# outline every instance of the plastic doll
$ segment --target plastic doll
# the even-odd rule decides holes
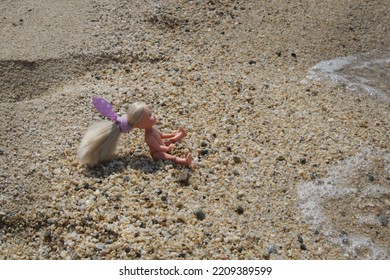
[[[104,161],[111,159],[115,152],[119,138],[121,133],[127,133],[136,128],[145,130],[145,141],[149,147],[152,158],[156,160],[171,160],[176,163],[189,166],[192,162],[192,155],[188,154],[186,158],[180,158],[166,153],[173,149],[176,142],[178,142],[187,135],[183,128],[179,126],[178,133],[164,134],[155,128],[156,120],[148,106],[142,102],[137,102],[130,105],[125,115],[119,116],[114,112],[113,108],[109,102],[102,98],[94,97],[91,102],[97,110],[112,121],[102,121],[91,125],[84,136],[78,149],[78,157],[81,162],[92,166]]]

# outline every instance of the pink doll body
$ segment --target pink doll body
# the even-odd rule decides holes
[[[167,153],[173,149],[175,145],[174,143],[178,142],[187,135],[185,131],[182,127],[179,127],[179,133],[174,133],[166,134],[162,133],[153,126],[156,124],[156,118],[153,116],[149,107],[144,108],[144,114],[142,118],[136,127],[145,130],[145,141],[149,148],[152,158],[158,160],[171,160],[179,164],[187,165],[191,165],[192,161],[192,157],[189,153],[186,158],[181,158],[171,155]],[[163,139],[169,139],[164,142]]]
[[[78,149],[78,157],[80,161],[91,166],[98,164],[100,162],[108,160],[114,155],[119,137],[121,133],[129,133],[133,128],[145,129],[145,141],[149,147],[152,158],[158,160],[171,160],[178,164],[191,165],[193,159],[190,153],[186,158],[181,158],[173,156],[167,153],[172,150],[176,143],[186,136],[186,133],[182,127],[180,127],[178,133],[164,134],[157,130],[154,126],[156,123],[156,119],[152,114],[150,109],[144,102],[137,102],[130,105],[125,115],[119,116],[115,113],[111,104],[103,98],[95,97],[91,100],[93,105],[100,113],[112,121],[102,121],[91,125],[84,136]],[[164,143],[163,139],[168,139]]]

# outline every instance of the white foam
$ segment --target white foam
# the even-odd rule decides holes
[[[367,93],[372,96],[375,96],[386,102],[390,102],[390,83],[389,85],[390,75],[389,67],[390,61],[390,56],[389,51],[385,53],[372,52],[370,53],[359,54],[355,56],[351,56],[341,57],[326,61],[320,62],[308,70],[308,74],[307,79],[302,82],[308,83],[308,80],[328,80],[335,84],[344,83],[348,89],[356,91],[362,91]]]
[[[307,183],[302,185],[298,186],[298,194],[301,202],[300,207],[302,212],[308,223],[317,229],[321,229],[324,234],[328,235],[332,235],[334,230],[331,224],[331,220],[325,216],[323,209],[325,203],[327,199],[334,199],[341,198],[348,194],[356,192],[356,190],[352,188],[344,188],[333,185],[319,185],[315,183]]]
[[[380,226],[381,224],[378,217],[376,215],[372,214],[367,214],[369,215],[358,215],[357,218],[358,223],[363,225],[374,226]]]
[[[349,245],[347,248],[347,252],[353,256],[366,259],[388,259],[389,255],[387,251],[376,244],[375,243],[371,238],[361,235],[351,235],[353,236],[349,236]]]
[[[357,60],[357,57],[353,56],[349,56],[347,57],[343,57],[337,58],[327,61],[323,61],[314,66],[313,68],[309,69],[309,76],[313,79],[317,79],[317,77],[321,79],[323,78],[327,78],[331,80],[336,83],[340,82],[341,81],[347,81],[339,71],[341,70],[348,65]]]
[[[329,177],[319,181],[303,183],[297,186],[297,190],[299,199],[299,205],[303,216],[306,221],[313,229],[318,230],[327,237],[330,242],[337,246],[342,246],[348,254],[361,259],[389,259],[390,255],[386,248],[381,247],[382,240],[372,240],[370,236],[367,236],[367,228],[375,226],[377,230],[387,230],[382,227],[377,213],[373,209],[379,205],[379,207],[385,207],[381,197],[390,194],[390,187],[388,184],[380,185],[367,181],[362,185],[354,185],[353,183],[356,176],[364,176],[379,160],[383,165],[376,166],[385,178],[389,175],[387,170],[390,154],[366,149],[357,155],[346,160],[336,167],[329,171]],[[332,217],[330,212],[340,212],[340,209],[329,209],[332,205],[333,201],[338,201],[346,205],[345,209],[347,218],[351,220],[351,225],[356,224],[360,224],[363,228],[350,227],[344,223],[338,223],[336,219],[337,215]],[[368,201],[367,207],[360,208],[362,199]],[[340,236],[344,229],[348,231],[344,240]],[[324,207],[328,207],[327,213]],[[344,242],[346,238],[349,242]]]

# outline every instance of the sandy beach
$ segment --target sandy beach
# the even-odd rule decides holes
[[[390,103],[367,93],[349,88],[344,82],[335,82],[308,77],[311,68],[323,61],[362,54],[385,58],[382,80],[388,80],[390,49],[390,2],[380,0],[366,1],[302,0],[298,1],[178,0],[157,1],[93,0],[83,1],[8,0],[0,2],[0,233],[0,259],[308,259],[390,259]],[[144,101],[153,109],[160,130],[169,133],[183,126],[189,135],[170,153],[181,157],[190,152],[194,158],[194,166],[186,167],[167,161],[155,161],[151,158],[141,129],[121,136],[115,158],[90,169],[77,160],[77,148],[88,126],[102,118],[90,103],[93,95],[108,99],[118,112],[125,112],[128,105],[136,101]],[[389,94],[390,87],[382,87]]]

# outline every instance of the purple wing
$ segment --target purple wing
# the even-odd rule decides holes
[[[95,108],[103,115],[113,121],[116,121],[117,117],[117,115],[114,111],[114,110],[112,106],[108,101],[103,98],[97,97],[93,97],[92,99],[92,103]]]

